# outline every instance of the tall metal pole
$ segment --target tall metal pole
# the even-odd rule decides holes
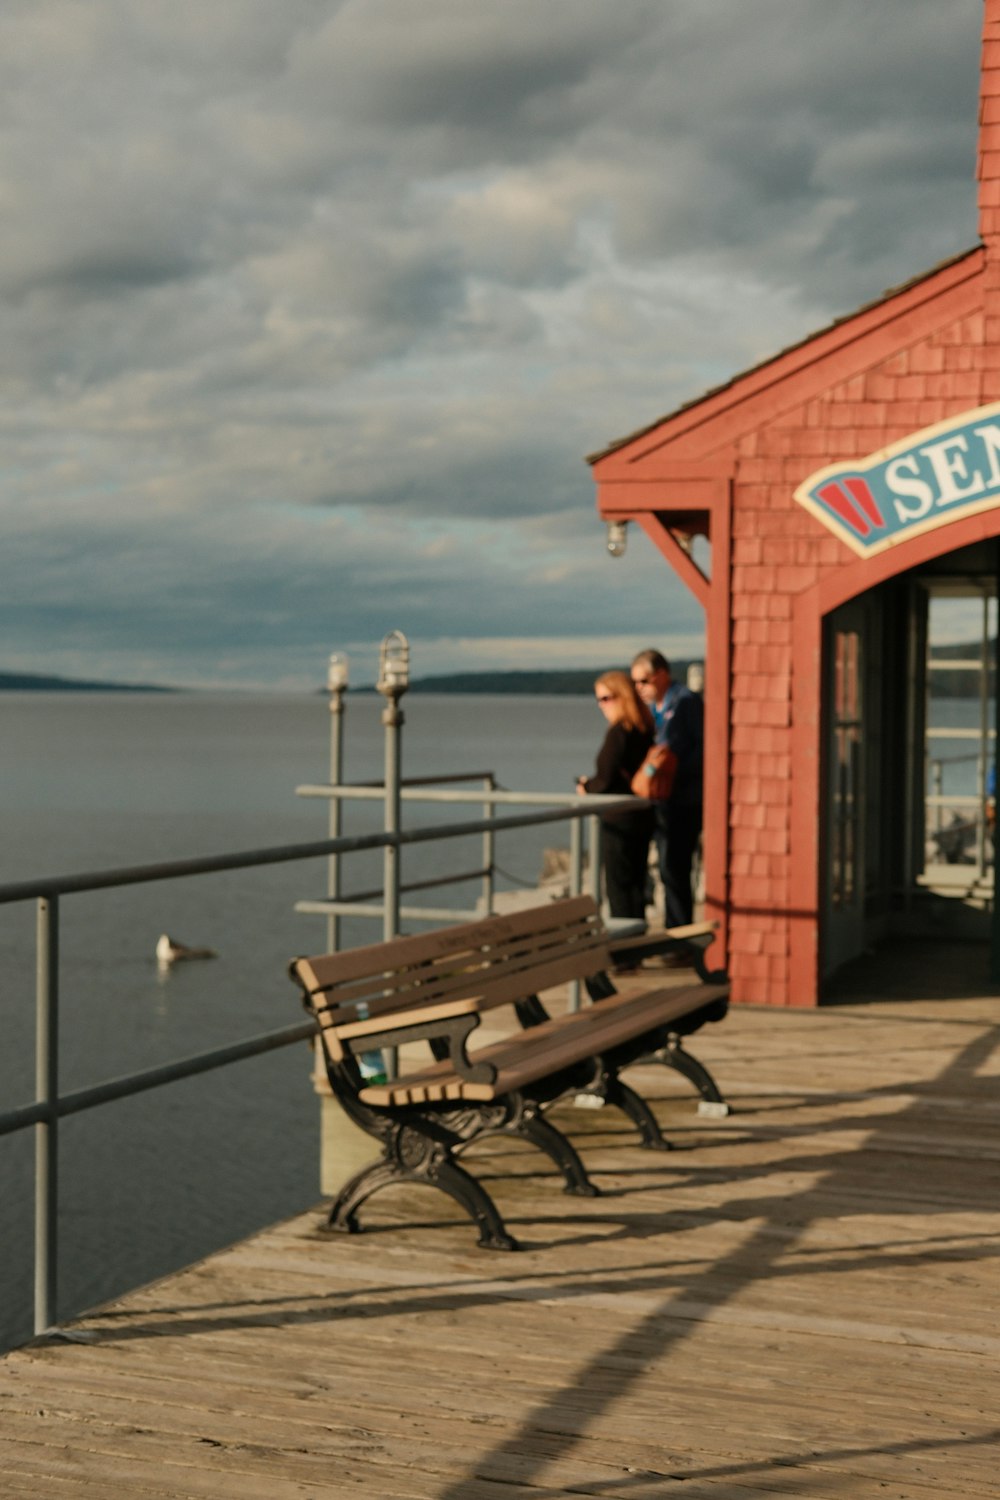
[[[35,1193],[35,1305],[34,1326],[36,1335],[53,1326],[56,1320],[57,1294],[58,1144],[58,965],[59,959],[58,896],[38,900],[37,915],[36,1027],[36,1100],[47,1107],[47,1116],[35,1126],[36,1156]]]
[[[399,833],[401,829],[401,729],[405,719],[398,702],[409,686],[409,645],[403,633],[397,630],[386,635],[381,644],[377,688],[388,700],[381,719],[385,729],[384,828],[386,833]],[[383,914],[383,938],[388,941],[399,934],[400,882],[399,848],[387,844],[384,851]],[[398,1049],[388,1047],[383,1054],[388,1077],[395,1078],[398,1073]]]
[[[401,808],[400,787],[401,774],[400,733],[404,719],[396,692],[390,692],[381,718],[385,729],[384,830],[388,833],[398,833],[400,829]],[[383,938],[387,940],[397,936],[399,931],[400,883],[399,849],[387,844],[384,850],[384,893]]]
[[[398,702],[409,687],[409,644],[402,632],[395,630],[388,633],[381,643],[377,689],[388,700],[381,719],[385,729],[384,824],[385,832],[396,833],[400,832],[401,783],[400,731],[405,719]],[[384,902],[383,936],[386,941],[398,935],[400,894],[399,850],[387,845],[384,852]]]
[[[345,700],[348,683],[348,661],[344,653],[333,653],[329,659],[328,686],[330,693],[331,730],[330,735],[330,786],[338,786],[342,783],[343,769],[344,719],[346,709]],[[340,856],[332,853],[328,859],[328,893],[336,901],[340,896]],[[329,836],[334,839],[340,836],[342,828],[342,803],[340,798],[331,797],[329,809]],[[334,913],[327,917],[327,951],[338,952],[340,935],[340,916]]]

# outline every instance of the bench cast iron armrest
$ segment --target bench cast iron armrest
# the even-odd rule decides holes
[[[354,1056],[364,1051],[401,1047],[407,1043],[424,1040],[447,1042],[448,1060],[459,1075],[473,1082],[494,1083],[496,1076],[496,1068],[488,1062],[471,1062],[467,1050],[468,1038],[480,1024],[480,997],[464,997],[463,999],[430,1005],[423,1011],[416,1009],[341,1024],[336,1028],[341,1041]]]
[[[705,961],[705,951],[714,940],[718,922],[704,922],[650,932],[631,938],[616,939],[611,936],[609,943],[612,959],[616,964],[622,962],[637,962],[642,959],[670,953],[689,954],[698,977],[705,983],[725,983],[728,977],[724,969],[708,970]]]

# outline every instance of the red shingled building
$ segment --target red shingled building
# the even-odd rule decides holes
[[[1000,0],[985,0],[978,170],[981,244],[592,458],[600,517],[637,523],[704,607],[706,620],[706,791],[704,849],[706,915],[720,919],[735,1001],[814,1006],[840,967],[893,935],[933,932],[992,935],[992,841],[983,809],[993,757],[991,679],[1000,533]],[[971,608],[982,623],[956,666],[939,624],[958,608]],[[950,704],[942,684],[964,673],[961,696],[982,709],[969,725],[940,724]],[[965,762],[968,780],[949,801],[942,781]]]

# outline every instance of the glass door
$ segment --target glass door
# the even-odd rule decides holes
[[[983,578],[927,580],[927,637],[925,666],[924,799],[924,845],[918,884],[940,896],[953,897],[970,909],[987,910],[992,902],[995,805],[995,718],[993,654],[996,635],[997,603],[994,580]]]
[[[827,623],[825,661],[825,776],[826,838],[824,912],[822,939],[822,972],[825,977],[848,960],[863,953],[865,941],[866,759],[864,751],[864,691],[865,611],[861,601],[853,601],[834,613]]]

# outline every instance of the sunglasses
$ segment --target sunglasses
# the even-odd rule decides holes
[[[596,695],[596,700],[598,704],[603,704],[614,701],[616,695],[610,694],[604,695]]]
[[[636,686],[651,684],[655,679],[651,676],[635,676],[631,679]]]

